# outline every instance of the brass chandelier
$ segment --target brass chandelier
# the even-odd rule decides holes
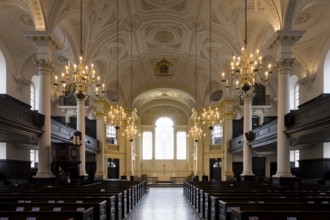
[[[212,30],[211,25],[212,27],[211,15],[211,11],[212,7],[211,4],[211,0],[210,1],[209,13],[210,17],[209,19],[210,21],[210,25],[209,36],[210,40],[209,51],[210,55],[209,66],[210,70],[209,75],[210,81],[209,90],[210,94],[209,95],[209,99],[210,105],[206,108],[204,108],[202,113],[198,120],[202,122],[203,125],[205,125],[211,130],[213,129],[214,125],[219,124],[221,120],[220,117],[219,109],[216,107],[212,107],[211,102],[211,84],[212,86],[211,78],[212,68],[211,70],[212,59],[212,55],[211,57],[212,51],[212,44],[211,46],[212,38]]]
[[[65,68],[65,72],[61,73],[61,77],[55,76],[54,85],[56,90],[60,91],[65,97],[69,97],[72,93],[77,100],[84,100],[88,95],[88,90],[90,87],[95,96],[103,96],[105,92],[105,86],[103,83],[101,89],[100,77],[96,75],[96,72],[93,64],[85,65],[83,61],[82,36],[82,0],[81,0],[80,9],[80,51],[79,64],[73,64],[72,66],[70,61],[68,61],[68,65]]]
[[[203,135],[203,131],[199,124],[198,118],[195,118],[193,127],[191,127],[189,132],[188,136],[191,136],[196,143],[201,139]],[[197,25],[195,25],[195,99],[197,99]],[[192,111],[194,112],[195,110],[193,109]]]
[[[131,117],[128,118],[127,123],[124,134],[128,138],[130,142],[133,142],[136,136],[140,134],[139,133],[137,127],[134,122],[133,107],[133,95],[132,91],[133,79],[133,61],[132,63],[133,51],[132,49],[133,45],[133,24],[131,24],[131,83],[130,81],[131,89]]]
[[[119,61],[119,48],[118,44],[119,40],[118,33],[119,24],[118,17],[119,10],[118,5],[118,0],[117,1],[117,28],[116,26],[117,32],[117,52],[116,50],[117,56],[117,60],[116,64],[117,68],[117,102],[115,106],[111,106],[109,111],[106,117],[105,118],[105,122],[108,124],[112,125],[118,130],[122,126],[126,119],[126,113],[123,107],[118,104],[119,98],[119,85],[118,87],[119,81],[119,69],[118,65]]]
[[[262,58],[259,54],[259,50],[256,50],[255,53],[248,53],[247,49],[247,0],[245,0],[245,32],[244,47],[242,47],[240,56],[233,56],[232,60],[230,64],[230,69],[231,69],[229,78],[228,80],[224,72],[223,74],[222,72],[221,79],[222,82],[226,88],[234,88],[240,96],[248,93],[254,94],[255,85],[260,83],[262,80],[267,83],[270,77],[273,72],[271,64],[268,65],[268,69],[264,72],[264,76],[262,76],[263,66],[262,62]]]

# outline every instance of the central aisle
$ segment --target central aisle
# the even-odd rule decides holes
[[[127,220],[164,220],[199,220],[201,219],[193,209],[183,195],[183,187],[150,187],[149,193],[146,194],[134,209],[130,215],[128,216]]]

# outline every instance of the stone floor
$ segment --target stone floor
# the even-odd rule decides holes
[[[185,198],[183,194],[183,187],[150,187],[149,193],[147,193],[134,209],[131,214],[127,218],[127,220],[190,220],[199,220],[201,219],[198,215],[193,209]]]

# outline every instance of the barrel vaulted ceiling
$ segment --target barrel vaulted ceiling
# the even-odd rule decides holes
[[[195,106],[204,106],[209,104],[210,90],[216,100],[221,94],[218,90],[222,90],[219,76],[221,72],[228,72],[230,58],[239,52],[244,40],[244,0],[211,0],[211,10],[209,0],[119,0],[117,12],[117,0],[83,0],[83,46],[84,56],[87,62],[93,62],[106,85],[108,98],[113,100],[118,92],[120,104],[130,106],[132,97],[135,105],[141,108],[147,103],[162,100],[179,101],[185,110]],[[26,75],[25,70],[36,53],[35,45],[24,35],[31,31],[50,31],[58,40],[63,47],[53,53],[53,74],[60,73],[68,60],[75,62],[78,58],[80,51],[80,20],[79,13],[81,0],[0,0],[0,38],[6,43],[12,54],[17,60],[17,71]],[[330,20],[330,1],[326,0],[248,0],[248,48],[260,49],[265,63],[276,61],[276,52],[269,48],[276,31],[281,29],[306,31],[304,35],[293,49],[296,58],[295,73],[299,78],[305,77],[306,73],[313,72],[320,61],[316,52],[322,50],[322,44],[329,38],[330,28],[328,24]],[[154,68],[162,58],[170,62],[172,77],[156,77]],[[131,93],[131,57],[133,65],[132,71],[133,83]],[[276,82],[270,82],[276,89]],[[117,47],[119,52],[117,66]],[[119,75],[117,85],[117,70]],[[197,38],[195,33],[197,28]]]

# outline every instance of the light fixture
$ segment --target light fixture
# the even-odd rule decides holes
[[[126,113],[123,107],[118,104],[119,98],[119,85],[118,87],[119,81],[119,76],[118,78],[119,72],[118,64],[119,62],[119,48],[118,43],[119,41],[118,36],[119,32],[118,30],[119,26],[118,15],[119,13],[118,0],[117,1],[117,60],[116,64],[117,68],[117,96],[118,94],[117,102],[115,106],[111,106],[107,116],[105,120],[106,122],[107,123],[114,126],[117,130],[122,126],[126,119]]]
[[[248,53],[247,48],[247,0],[245,0],[245,33],[244,46],[241,51],[241,53],[238,57],[234,56],[230,65],[231,71],[230,77],[228,80],[224,72],[223,74],[222,72],[221,79],[222,82],[226,88],[233,88],[237,91],[240,96],[247,93],[254,93],[255,85],[260,83],[261,80],[268,82],[269,78],[273,72],[271,64],[268,65],[268,69],[265,72],[263,78],[262,75],[263,66],[262,63],[262,58],[259,54],[259,49],[254,53]]]
[[[77,100],[84,100],[88,95],[88,89],[90,88],[96,96],[103,96],[105,92],[105,86],[103,83],[101,89],[100,77],[96,75],[96,72],[93,64],[89,65],[85,65],[83,61],[82,36],[82,0],[81,0],[80,9],[80,50],[79,65],[75,64],[71,65],[70,60],[65,68],[65,73],[61,73],[60,79],[57,75],[54,82],[55,89],[61,92],[64,97],[69,97],[72,93]]]
[[[127,123],[128,126],[125,128],[125,132],[124,133],[131,143],[132,142],[133,142],[135,138],[139,133],[137,127],[134,123],[133,106],[133,95],[132,91],[133,77],[133,64],[132,60],[133,54],[132,55],[133,39],[133,24],[131,24],[131,117],[128,118]]]
[[[210,80],[209,91],[209,104],[208,108],[204,108],[203,111],[199,120],[211,130],[213,129],[214,125],[218,124],[220,121],[220,116],[218,108],[216,108],[212,107],[211,102],[211,84],[212,86],[211,78],[212,68],[211,70],[212,59],[212,55],[211,57],[212,52],[211,41],[212,43],[211,33],[212,35],[211,28],[212,24],[211,17],[211,8],[212,10],[211,0],[210,1],[209,13],[210,17],[209,19],[210,21],[210,28],[209,33],[210,41],[210,46],[209,51],[210,55],[209,66],[210,70],[209,75]]]
[[[201,139],[203,134],[203,130],[201,128],[197,119],[198,118],[195,118],[193,127],[190,128],[189,134],[193,139],[196,143],[197,142]],[[197,101],[197,23],[195,26],[195,98]],[[192,111],[194,112],[195,110],[193,109]]]

